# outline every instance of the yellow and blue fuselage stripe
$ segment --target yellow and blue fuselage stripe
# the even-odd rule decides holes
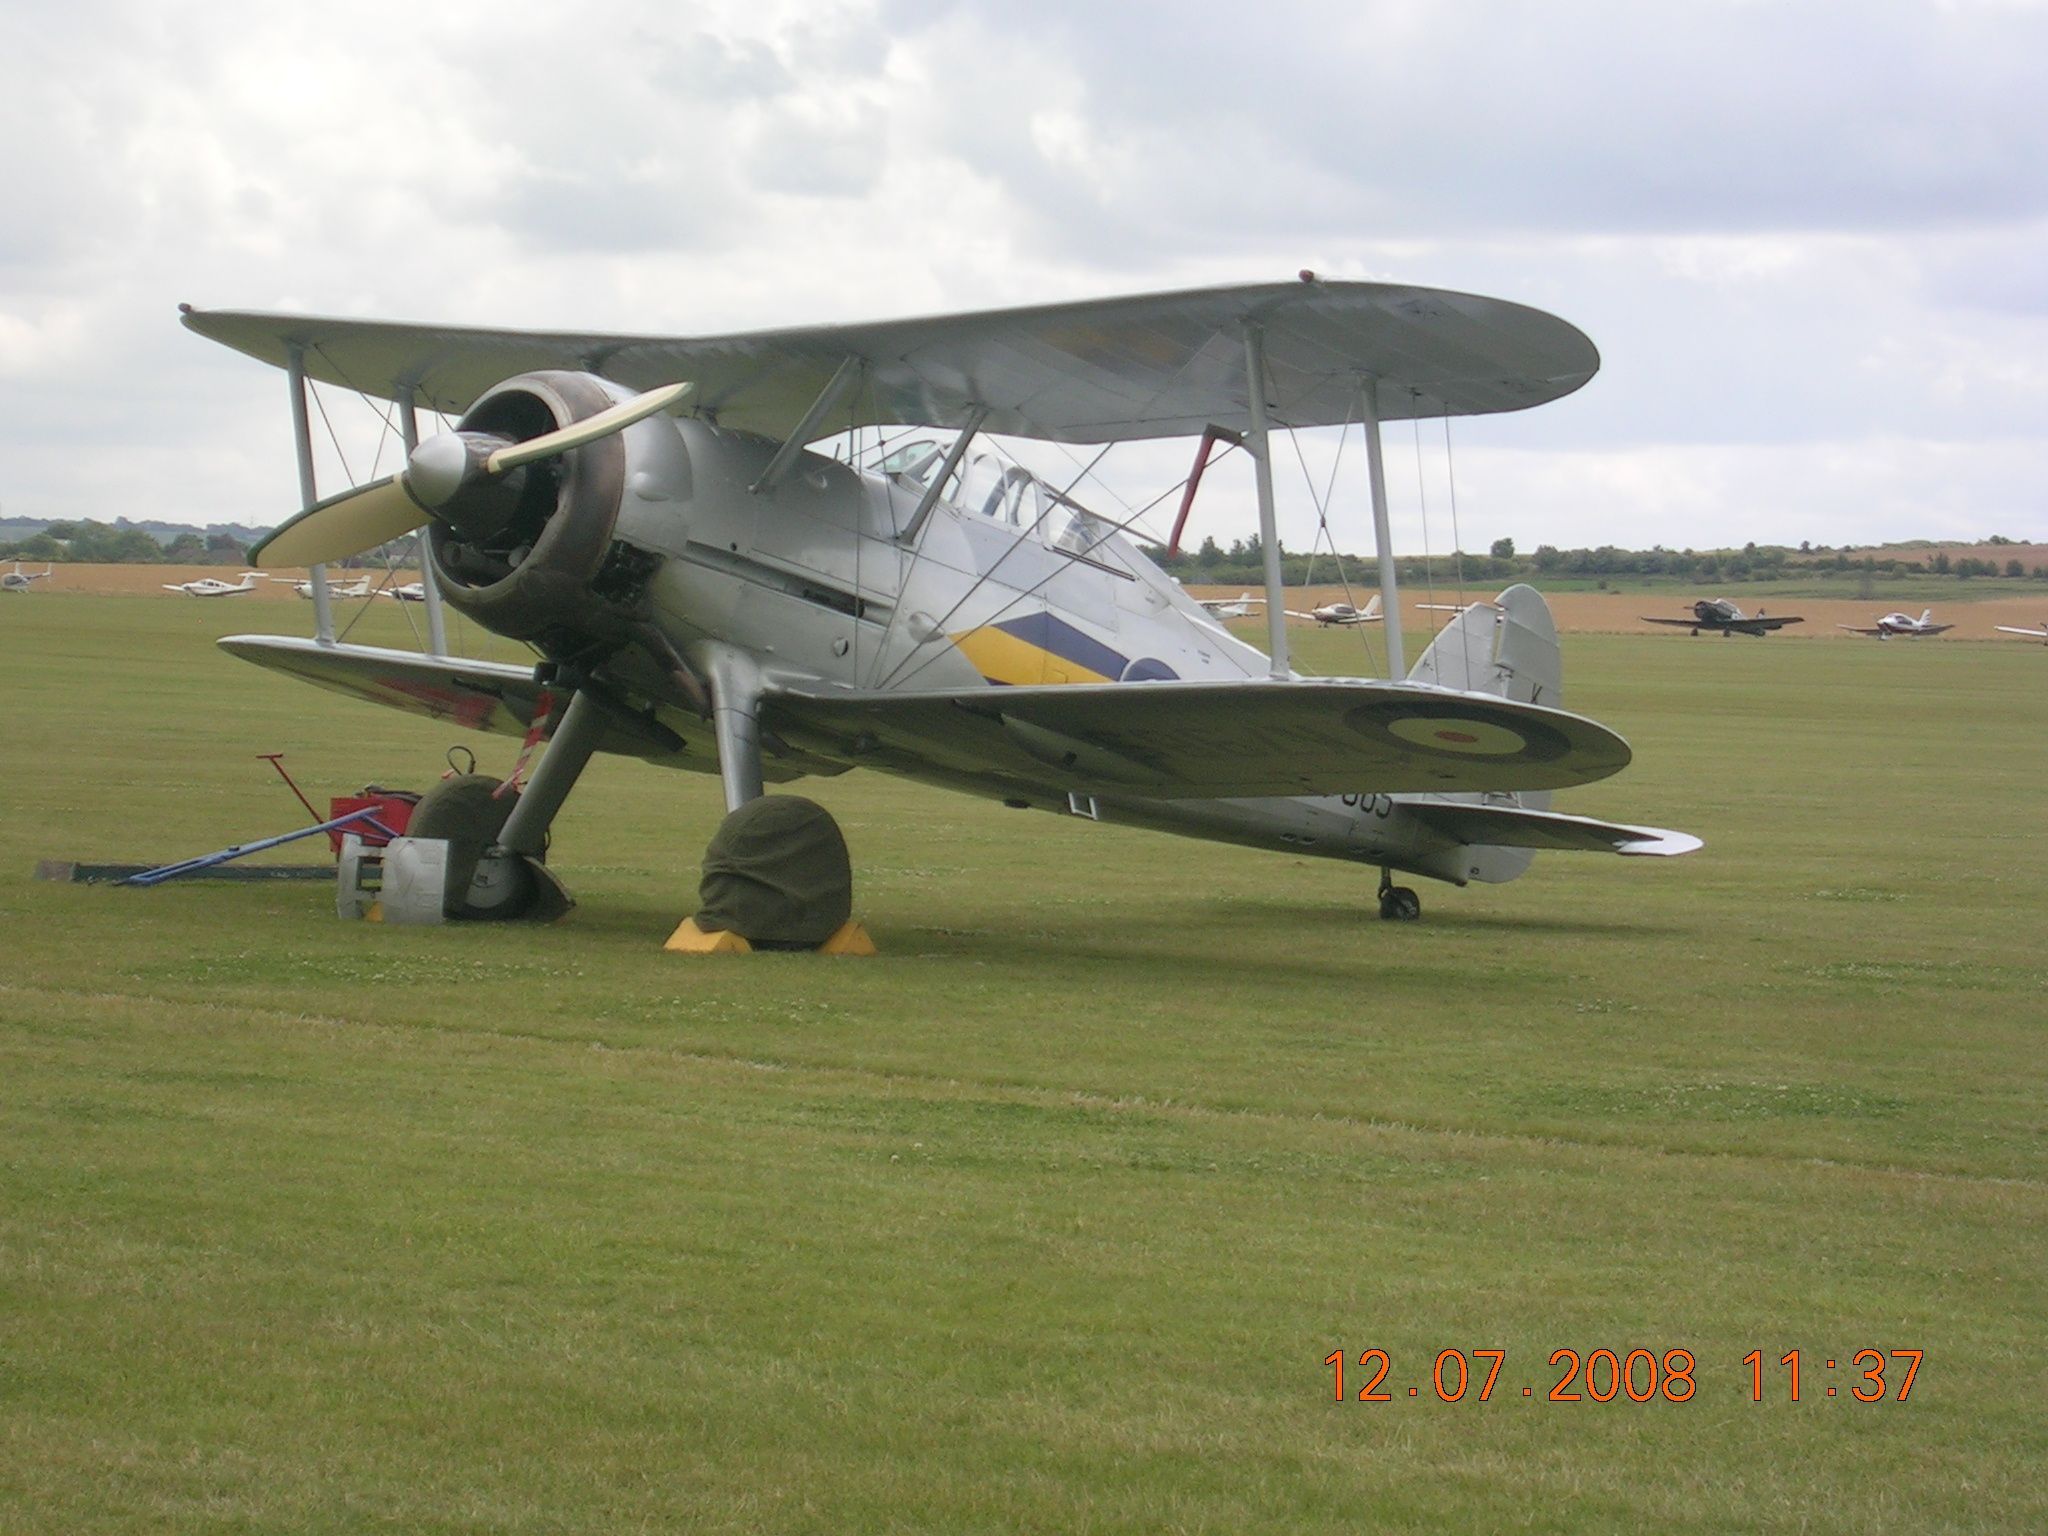
[[[1049,612],[1038,612],[952,635],[953,643],[988,682],[999,685],[1034,686],[1171,678],[1178,675],[1162,662],[1148,658],[1133,662],[1127,656]]]

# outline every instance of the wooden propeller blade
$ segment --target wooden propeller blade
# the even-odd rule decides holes
[[[424,525],[430,516],[409,493],[401,473],[322,501],[279,526],[253,548],[250,562],[260,569],[290,568],[330,562],[369,550]]]
[[[689,382],[680,382],[649,391],[562,429],[498,449],[484,463],[489,474],[497,475],[542,458],[556,455],[619,431],[674,404],[693,387]]]

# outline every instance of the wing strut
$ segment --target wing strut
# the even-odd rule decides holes
[[[1285,680],[1289,673],[1282,577],[1271,467],[1263,329],[1252,322],[1243,327],[1250,426],[1245,445],[1252,455],[1255,468],[1268,615],[1270,674],[1275,680]]]
[[[849,354],[826,384],[800,422],[784,441],[761,476],[749,489],[755,494],[774,489],[785,479],[809,441],[817,435],[827,415],[854,384],[861,370],[862,361],[858,356]]]
[[[1368,462],[1376,554],[1378,563],[1382,621],[1390,681],[1401,682],[1407,674],[1401,628],[1396,565],[1391,539],[1377,392],[1378,380],[1371,374],[1361,374],[1359,391],[1361,415]]]
[[[429,532],[423,529],[418,534],[417,545],[420,557],[421,583],[425,599],[430,655],[446,658],[448,652],[442,596],[428,547]],[[419,444],[418,428],[414,386],[407,386],[397,403],[402,443],[408,460]]]
[[[312,508],[318,500],[307,401],[308,384],[304,364],[304,348],[295,344],[289,348],[287,369],[302,510]],[[324,565],[316,562],[308,569],[314,607],[316,639],[322,645],[334,645],[336,639]]]
[[[977,406],[972,409],[957,438],[932,476],[911,517],[898,535],[898,543],[913,548],[919,533],[935,507],[946,484],[958,468],[959,463],[989,414],[988,406]]]

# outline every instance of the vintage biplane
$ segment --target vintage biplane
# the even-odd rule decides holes
[[[1559,706],[1562,666],[1547,604],[1520,585],[1459,617],[1406,674],[1395,623],[1386,636],[1391,680],[1295,677],[1288,666],[1268,449],[1273,427],[1364,426],[1388,614],[1394,613],[1379,422],[1516,410],[1577,390],[1598,367],[1593,345],[1566,322],[1514,303],[1410,286],[1318,281],[1299,281],[931,318],[694,338],[485,330],[185,308],[187,327],[290,373],[304,511],[274,530],[251,557],[266,568],[334,561],[421,527],[428,594],[537,653],[531,667],[336,643],[324,603],[314,639],[243,634],[219,642],[231,653],[331,689],[482,730],[551,736],[515,807],[464,821],[451,866],[475,872],[454,907],[464,916],[550,916],[569,903],[542,860],[549,823],[597,750],[720,775],[728,811],[779,783],[866,767],[1028,808],[1378,866],[1384,917],[1420,912],[1394,870],[1462,883],[1513,879],[1540,848],[1674,855],[1699,846],[1690,835],[1551,812],[1549,792],[1607,777],[1630,760],[1620,736]],[[1195,435],[1215,426],[1243,438],[1258,484],[1270,655],[1234,638],[1072,490],[968,451],[996,434],[1084,445]],[[410,457],[395,476],[315,502],[305,400],[308,379],[393,402]],[[914,426],[941,434],[892,446],[865,467],[806,448],[838,432]],[[454,430],[419,440],[420,408],[458,418]]]

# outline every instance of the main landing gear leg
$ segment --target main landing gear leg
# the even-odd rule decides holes
[[[574,693],[560,723],[495,842],[478,861],[466,902],[472,915],[488,918],[554,921],[575,905],[565,888],[543,863],[549,827],[596,749],[603,727],[602,705],[587,690]]]
[[[1390,866],[1382,866],[1379,893],[1380,917],[1387,921],[1416,921],[1421,917],[1421,905],[1418,894],[1413,889],[1393,885]]]
[[[710,666],[713,700],[713,724],[727,814],[765,794],[758,709],[761,682],[746,658],[728,652],[719,654]]]

